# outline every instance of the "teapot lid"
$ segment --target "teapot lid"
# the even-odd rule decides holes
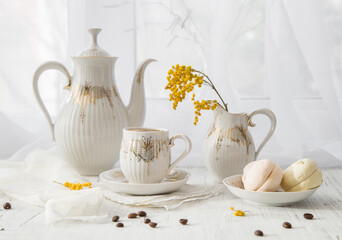
[[[109,57],[110,55],[104,50],[98,46],[97,41],[97,37],[99,33],[100,33],[102,29],[98,28],[87,29],[91,36],[91,41],[89,46],[87,49],[83,50],[79,56],[84,57]]]

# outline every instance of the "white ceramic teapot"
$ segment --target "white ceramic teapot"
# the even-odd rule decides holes
[[[97,36],[102,29],[89,29],[92,39],[89,48],[85,50],[78,56],[72,58],[74,65],[74,74],[72,78],[67,69],[61,64],[57,62],[48,62],[40,66],[36,71],[33,78],[33,89],[37,100],[42,111],[49,123],[53,138],[65,156],[82,175],[97,175],[103,171],[111,169],[119,158],[120,145],[122,137],[122,129],[125,127],[137,127],[142,126],[145,116],[145,95],[143,81],[144,72],[147,65],[155,60],[149,59],[142,63],[137,70],[134,78],[129,105],[125,107],[118,93],[114,77],[114,65],[117,58],[109,56],[108,53],[100,48],[97,43]],[[61,109],[54,125],[46,108],[43,103],[38,90],[38,79],[43,72],[51,69],[60,70],[67,78],[69,83],[66,89],[70,90],[70,94]]]

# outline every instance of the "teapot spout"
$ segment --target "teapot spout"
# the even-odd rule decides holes
[[[153,59],[148,59],[139,65],[139,66],[135,74],[135,75],[132,87],[130,101],[128,106],[127,107],[128,116],[129,124],[130,127],[138,127],[143,125],[145,119],[146,103],[145,93],[144,86],[144,73],[147,66],[149,64],[157,60]]]

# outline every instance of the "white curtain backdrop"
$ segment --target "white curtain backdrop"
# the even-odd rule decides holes
[[[48,148],[53,145],[50,137],[49,128],[42,116],[37,104],[34,98],[32,88],[32,79],[34,71],[39,65],[46,61],[54,59],[58,61],[66,61],[67,51],[67,0],[56,1],[36,0],[21,1],[17,0],[10,1],[4,0],[0,0],[0,26],[2,30],[0,41],[0,121],[0,159],[6,159],[10,157],[17,160],[23,160],[27,153],[31,151],[36,147]],[[44,100],[51,111],[56,113],[62,100],[62,94],[58,91],[65,82],[60,81],[61,74],[53,71],[44,74],[40,86]]]
[[[27,153],[37,147],[48,148],[55,145],[50,141],[48,125],[40,112],[34,99],[31,84],[33,73],[37,66],[47,60],[59,60],[73,72],[73,67],[69,56],[76,55],[87,46],[90,39],[86,29],[91,27],[104,28],[99,37],[99,44],[112,55],[119,57],[115,71],[117,84],[124,102],[128,103],[130,89],[136,66],[146,58],[154,58],[159,61],[150,65],[146,71],[145,84],[147,103],[146,126],[169,128],[172,134],[180,133],[188,135],[194,141],[191,155],[181,165],[202,165],[201,152],[203,139],[213,118],[212,112],[203,113],[196,128],[193,124],[193,107],[190,101],[182,102],[176,112],[172,108],[172,104],[168,100],[168,93],[164,89],[168,69],[175,64],[185,64],[206,72],[211,78],[227,102],[231,112],[251,112],[259,108],[270,108],[277,115],[278,125],[274,135],[261,153],[259,158],[269,158],[285,166],[302,157],[310,157],[317,161],[321,167],[342,165],[342,130],[341,126],[342,82],[342,2],[334,0],[325,1],[321,0],[266,0],[262,1],[246,0],[209,1],[205,0],[132,0],[128,1],[104,0],[93,1],[89,0],[58,1],[36,0],[2,2],[1,26],[4,32],[0,41],[1,57],[0,80],[0,141],[1,147],[0,158],[5,159],[22,160]],[[61,88],[66,82],[60,74],[53,72],[44,74],[40,87],[44,99],[52,116],[56,116],[66,94]],[[262,141],[268,130],[269,124],[266,118],[257,116],[255,120],[257,126],[250,130],[257,145]],[[210,89],[203,87],[197,94],[203,99],[215,97]],[[182,146],[176,146],[175,155],[182,150]]]

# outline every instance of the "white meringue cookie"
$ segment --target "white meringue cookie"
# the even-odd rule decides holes
[[[265,192],[274,192],[280,187],[280,183],[282,179],[283,173],[282,169],[275,163],[267,159],[255,161],[245,166],[243,172],[242,181],[246,190]]]
[[[310,159],[301,159],[294,163],[285,170],[281,184],[281,186],[284,190],[289,192],[298,191],[309,190],[320,186],[323,180],[322,177],[322,173],[317,167],[316,162]]]

